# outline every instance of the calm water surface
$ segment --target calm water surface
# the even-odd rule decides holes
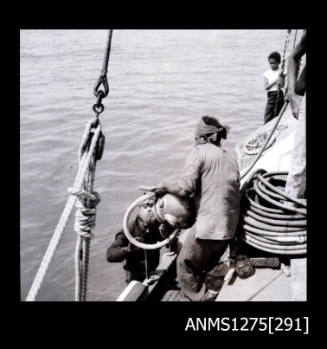
[[[106,142],[104,155],[97,165],[94,189],[102,196],[97,211],[97,221],[91,245],[88,297],[90,301],[114,301],[125,286],[122,265],[106,263],[106,250],[121,226],[125,210],[141,194],[137,185],[155,185],[168,177],[177,175],[182,168],[186,152],[192,144],[194,128],[200,116],[212,115],[231,127],[230,137],[222,144],[225,149],[233,151],[235,145],[262,123],[266,97],[263,87],[262,73],[268,68],[266,57],[273,51],[283,52],[286,30],[116,30],[113,34],[109,71],[110,94],[104,101],[105,109],[101,116]],[[93,88],[101,69],[108,32],[96,30],[22,30],[21,34],[20,53],[20,144],[21,274],[21,298],[25,299],[68,197],[67,188],[72,186],[77,170],[77,155],[79,144],[86,122],[93,117],[92,107],[94,103]],[[36,299],[42,301],[70,301],[74,299],[74,254],[76,235],[73,229],[74,214],[72,215]]]

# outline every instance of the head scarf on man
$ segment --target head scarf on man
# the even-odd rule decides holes
[[[200,118],[199,122],[197,124],[195,132],[195,137],[199,137],[204,136],[215,133],[221,134],[221,137],[225,139],[230,128],[226,126],[221,125],[217,119],[212,117],[206,116]],[[206,123],[207,120],[211,120],[211,124]],[[212,124],[214,123],[215,125]]]

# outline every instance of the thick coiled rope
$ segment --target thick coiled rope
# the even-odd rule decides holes
[[[301,255],[306,254],[306,242],[307,238],[306,225],[306,200],[293,198],[286,194],[283,189],[286,181],[287,172],[274,172],[268,173],[263,170],[257,170],[253,175],[244,194],[244,208],[242,214],[242,238],[247,244],[264,251],[276,254],[289,255]]]

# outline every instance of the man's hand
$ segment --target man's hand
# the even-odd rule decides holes
[[[157,199],[162,197],[163,196],[168,193],[168,191],[165,186],[160,186],[156,187],[151,190],[154,194]]]
[[[175,228],[171,226],[165,222],[165,223],[160,224],[159,229],[160,234],[163,239],[166,239],[175,229]]]
[[[299,115],[300,106],[301,102],[301,96],[298,95],[294,93],[288,92],[286,98],[289,102],[291,106],[293,116],[297,119],[298,119]]]

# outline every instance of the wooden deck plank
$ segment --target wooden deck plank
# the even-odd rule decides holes
[[[261,269],[257,268],[254,275],[246,279],[240,279],[238,276],[231,285],[225,283],[220,291],[216,301],[254,301],[258,300],[265,301],[288,301],[292,300],[292,282],[290,277],[286,277],[281,270],[268,269],[268,268]]]

